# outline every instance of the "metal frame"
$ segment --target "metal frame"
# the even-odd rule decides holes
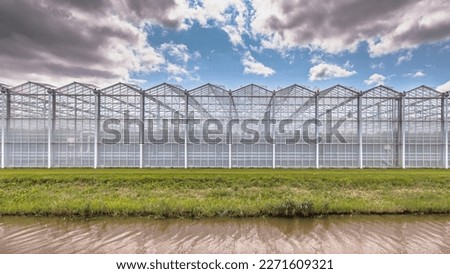
[[[145,90],[133,85],[120,83],[104,88],[76,82],[60,87],[34,82],[27,82],[14,88],[0,83],[1,168],[16,167],[41,167],[46,168],[69,167],[134,167],[138,168],[155,167],[179,168],[208,167],[230,168],[239,167],[296,168],[365,168],[369,167],[388,168],[449,168],[449,92],[441,93],[424,85],[402,93],[382,85],[363,92],[339,85],[320,91],[313,91],[304,86],[294,85],[274,91],[252,84],[232,91],[212,84],[206,84],[190,90],[164,83]],[[276,141],[270,144],[263,138],[264,126],[257,124],[261,137],[257,144],[245,145],[238,141],[247,135],[236,129],[244,119],[290,120],[282,129],[279,124],[270,124],[270,137]],[[189,138],[193,123],[201,123],[215,118],[224,124],[233,119],[239,122],[232,127],[231,136],[227,136],[226,128],[214,136],[223,139],[219,144],[208,144],[201,136],[202,128],[197,126],[191,135],[200,139],[198,143],[192,143]],[[105,120],[110,118],[125,121],[115,129],[126,130],[128,139],[123,138],[116,144],[105,144],[101,139],[111,137],[101,128]],[[162,138],[166,123],[175,118],[179,119],[178,131],[168,129],[168,141],[164,144],[154,144],[147,142],[147,133],[151,122],[155,129],[153,138]],[[342,143],[333,128],[339,122],[338,132],[348,141]],[[299,138],[297,143],[285,143],[292,138]],[[305,142],[306,138],[315,139],[321,142]]]

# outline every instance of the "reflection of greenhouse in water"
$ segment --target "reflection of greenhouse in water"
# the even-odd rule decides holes
[[[424,85],[400,94],[389,87],[379,86],[361,93],[339,85],[317,92],[295,85],[275,91],[271,91],[256,85],[250,85],[231,91],[209,84],[189,90],[167,84],[162,84],[143,91],[138,87],[121,83],[101,89],[88,84],[74,83],[61,87],[55,87],[39,83],[30,82],[14,87],[3,85],[0,98],[1,124],[1,167],[232,167],[308,168],[345,167],[353,168],[374,167],[448,167],[449,150],[448,137],[449,106],[448,93],[440,93]],[[205,139],[203,128],[207,124],[214,134]],[[111,140],[117,133],[121,138],[110,144],[103,139]],[[112,125],[105,130],[106,121],[113,121]],[[241,141],[252,139],[251,145]],[[197,141],[190,140],[191,132]],[[152,138],[164,142],[153,142]],[[266,128],[265,121],[271,124]]]

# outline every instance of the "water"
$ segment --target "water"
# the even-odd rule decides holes
[[[450,253],[450,215],[431,215],[430,216],[338,216],[310,219],[284,219],[280,218],[181,220],[156,220],[144,218],[100,218],[92,220],[66,220],[58,218],[0,217],[0,253],[446,253]]]

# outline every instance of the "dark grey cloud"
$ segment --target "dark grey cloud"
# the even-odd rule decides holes
[[[51,79],[53,76],[56,81],[59,80],[55,77],[63,77],[67,79],[72,78],[72,81],[81,78],[86,77],[87,74],[91,77],[97,77],[101,79],[107,79],[113,80],[117,79],[117,75],[110,70],[96,69],[92,67],[88,67],[79,65],[75,65],[69,64],[70,65],[54,63],[50,60],[35,60],[16,59],[12,60],[7,60],[8,66],[6,71],[1,75],[6,79],[14,79],[14,76],[18,71],[22,71],[25,66],[26,70],[37,74],[41,74],[47,78]],[[22,78],[21,81],[32,80],[32,79]],[[70,78],[66,77],[69,76]]]
[[[84,0],[46,0],[38,1],[16,0],[1,0],[0,5],[0,77],[2,81],[21,79],[26,80],[39,80],[40,74],[42,78],[69,79],[92,78],[119,80],[125,78],[130,71],[156,68],[162,57],[146,43],[146,34],[138,27],[145,22],[157,23],[177,28],[180,20],[167,19],[170,10],[176,6],[174,1],[141,1],[126,0],[119,1],[105,0],[96,1]]]
[[[11,1],[7,0],[0,3],[0,56],[6,55],[10,57],[22,58],[25,57],[31,59],[40,58],[44,55],[55,58],[75,59],[79,62],[93,61],[94,62],[102,62],[102,57],[98,53],[97,48],[104,43],[108,36],[103,35],[99,35],[101,32],[89,26],[89,22],[80,21],[72,18],[70,14],[61,12],[55,12],[55,8],[37,4],[29,1]]]
[[[168,14],[177,6],[174,0],[163,0],[165,1],[157,0],[130,0],[126,2],[127,6],[132,13],[137,17],[141,19],[151,19],[165,26],[174,28],[179,26],[181,24],[180,20],[176,19],[172,19],[168,18]]]
[[[348,36],[353,38],[364,37],[379,33],[379,31],[384,29],[392,17],[398,15],[401,10],[406,8],[417,1],[411,0],[400,0],[396,1],[388,0],[368,1],[354,0],[332,1],[334,0],[316,1],[299,0],[293,1],[280,1],[284,14],[273,14],[268,21],[268,25],[272,30],[283,34],[290,31],[296,31],[295,41],[300,43],[307,41],[311,41],[315,38],[335,37],[344,35],[344,39]]]
[[[51,0],[52,4],[60,7],[64,6],[89,12],[95,12],[93,13],[105,11],[110,5],[111,5],[110,0]]]
[[[358,0],[346,0],[338,1],[328,0],[322,1],[292,0],[272,1],[268,4],[267,1],[254,0],[254,7],[256,11],[256,16],[252,25],[254,33],[269,36],[267,46],[275,48],[292,47],[305,47],[320,48],[330,52],[339,52],[345,50],[354,50],[360,41],[370,41],[370,50],[372,55],[381,55],[401,49],[414,47],[424,43],[450,39],[450,17],[447,13],[450,9],[450,2],[445,0],[428,1],[402,0],[380,0],[376,1]],[[266,10],[268,5],[271,6],[272,13],[260,12]]]

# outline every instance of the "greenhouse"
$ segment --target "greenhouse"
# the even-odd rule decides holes
[[[29,82],[16,86],[1,85],[0,107],[1,117],[1,168],[32,167],[56,168],[61,167],[85,167],[188,168],[205,167],[240,168],[448,168],[449,154],[448,130],[449,126],[448,93],[442,93],[424,85],[405,92],[400,92],[385,86],[378,86],[366,91],[358,91],[348,87],[337,85],[320,91],[297,85],[275,90],[252,84],[233,90],[210,84],[187,90],[179,86],[164,83],[144,90],[134,85],[120,83],[104,88],[76,82],[60,87],[34,82]]]

